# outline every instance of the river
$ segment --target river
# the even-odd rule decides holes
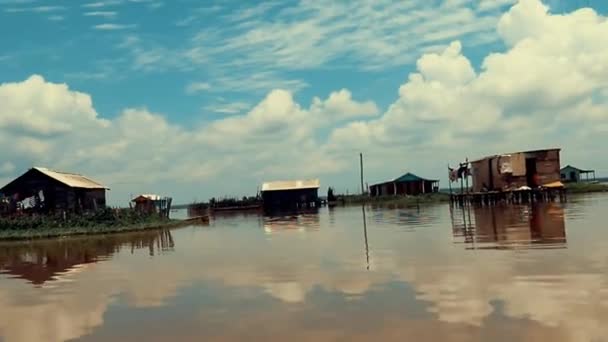
[[[216,217],[208,227],[187,227],[174,230],[30,242],[0,242],[0,341],[240,341],[245,340],[286,341],[608,341],[608,213],[608,194],[573,196],[565,203],[487,208],[451,209],[446,204],[409,209],[360,207],[321,209],[318,213],[270,220],[253,214]]]

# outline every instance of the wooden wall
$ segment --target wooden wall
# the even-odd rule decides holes
[[[490,157],[471,163],[473,183],[473,192],[482,192],[484,184],[491,190],[500,190],[513,189],[525,186],[529,186],[527,175],[518,176],[514,176],[510,174],[500,174],[499,169],[499,156]],[[548,150],[544,151],[521,152],[525,159],[532,158],[536,159],[537,177],[540,185],[560,181],[560,159],[559,150]]]

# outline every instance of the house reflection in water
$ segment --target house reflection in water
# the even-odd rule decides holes
[[[315,231],[320,230],[320,224],[319,220],[318,209],[311,209],[306,211],[302,211],[296,214],[270,217],[269,216],[263,217],[263,227],[265,232],[269,234],[284,231]]]
[[[0,245],[0,276],[24,279],[37,286],[42,286],[46,283],[62,279],[75,272],[79,272],[91,264],[108,259],[123,248],[129,248],[132,254],[137,250],[147,248],[150,255],[154,255],[165,251],[173,250],[174,244],[170,231],[166,230],[141,232],[67,239],[26,242],[13,242]]]
[[[566,248],[566,237],[564,215],[564,211],[560,203],[536,203],[530,206],[499,206],[454,208],[452,212],[452,219],[453,233],[457,242],[464,242],[468,249],[505,249],[538,248]]]

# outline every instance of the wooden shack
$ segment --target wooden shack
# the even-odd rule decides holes
[[[436,192],[438,191],[438,180],[432,180],[423,178],[409,172],[393,180],[375,184],[370,186],[370,196],[375,197],[383,196],[412,195],[417,195]]]
[[[76,212],[93,211],[105,207],[106,203],[105,193],[108,188],[100,183],[78,174],[55,171],[39,167],[34,167],[0,189],[0,196],[9,201],[10,213],[20,210],[34,212],[47,213],[59,211]]]
[[[596,181],[595,170],[588,170],[582,169],[569,165],[561,169],[560,172],[562,181],[565,182]]]
[[[294,210],[302,208],[309,208],[319,206],[318,190],[321,184],[317,178],[311,180],[276,181],[263,183],[261,192],[263,205],[265,211],[273,211]]]
[[[536,188],[543,186],[554,186],[560,182],[560,149],[550,149],[529,151],[490,156],[471,162],[471,166],[473,186],[473,192],[496,191],[504,191],[520,189],[523,187]]]
[[[150,215],[154,214],[158,214],[163,217],[169,217],[169,211],[170,213],[172,199],[168,197],[161,197],[160,195],[152,194],[140,194],[131,201],[136,205],[134,209],[138,212],[142,214]]]

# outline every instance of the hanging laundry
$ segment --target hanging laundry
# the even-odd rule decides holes
[[[469,176],[470,174],[469,167],[468,169],[468,164],[461,164],[461,165],[457,172],[458,176],[458,178],[464,178]]]
[[[450,182],[456,182],[458,178],[458,172],[452,168],[448,167],[448,174]]]

